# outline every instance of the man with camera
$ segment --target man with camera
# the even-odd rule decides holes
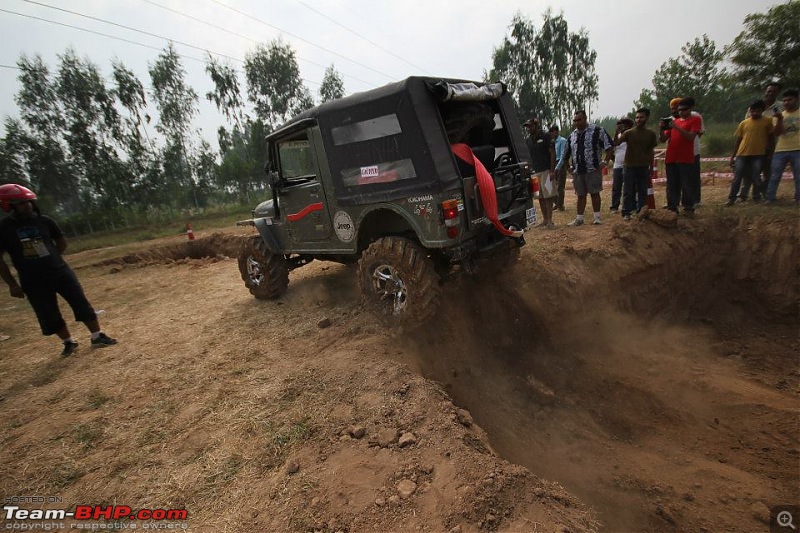
[[[668,141],[665,157],[667,180],[667,208],[678,213],[678,203],[682,203],[684,215],[691,216],[694,212],[695,202],[693,188],[693,175],[695,159],[694,154],[694,140],[703,128],[700,118],[691,114],[690,100],[682,99],[677,105],[678,118],[667,117],[662,119],[660,125],[660,141]]]

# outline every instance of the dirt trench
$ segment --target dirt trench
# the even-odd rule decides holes
[[[597,511],[606,531],[753,531],[767,528],[770,506],[798,502],[800,451],[798,444],[798,290],[798,225],[777,222],[723,219],[684,224],[670,230],[644,222],[613,227],[611,239],[601,247],[589,237],[575,239],[557,253],[542,253],[529,247],[513,275],[466,280],[447,288],[444,306],[436,322],[412,336],[397,338],[405,347],[403,359],[429,379],[442,383],[458,405],[470,410],[502,458],[524,466],[539,477],[558,482]]]

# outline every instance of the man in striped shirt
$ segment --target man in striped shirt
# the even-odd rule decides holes
[[[568,225],[573,227],[583,225],[587,194],[590,195],[594,214],[593,224],[601,224],[600,216],[602,183],[602,170],[613,157],[614,142],[609,135],[601,126],[588,123],[586,112],[580,109],[574,114],[573,121],[575,128],[569,136],[565,153],[556,167],[557,171],[564,165],[571,160],[571,171],[573,175],[573,187],[578,197],[576,219]]]

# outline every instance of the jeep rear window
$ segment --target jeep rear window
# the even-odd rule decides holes
[[[402,131],[396,113],[382,116],[347,125],[334,128],[330,130],[335,146],[376,139],[401,133]]]
[[[416,173],[413,162],[409,159],[400,160],[353,168],[346,169],[341,171],[343,184],[348,187],[368,185],[391,182],[414,178],[416,177]]]

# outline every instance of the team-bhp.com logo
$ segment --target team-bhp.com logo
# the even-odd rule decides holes
[[[25,521],[54,521],[56,527],[52,529],[97,529],[79,521],[96,521],[100,520],[113,521],[118,527],[109,527],[105,523],[103,529],[128,529],[122,525],[129,521],[141,521],[146,523],[141,525],[143,529],[160,529],[158,522],[163,521],[184,521],[188,519],[188,513],[186,509],[142,509],[134,510],[130,506],[120,505],[107,506],[95,505],[77,505],[74,511],[69,511],[65,509],[27,509],[14,505],[3,505],[4,518],[15,523],[6,523],[5,529],[29,530],[34,529],[51,529],[29,525]],[[65,520],[78,521],[68,525],[55,522]],[[136,525],[132,524],[130,528],[134,529]],[[91,524],[96,527],[101,524]]]

